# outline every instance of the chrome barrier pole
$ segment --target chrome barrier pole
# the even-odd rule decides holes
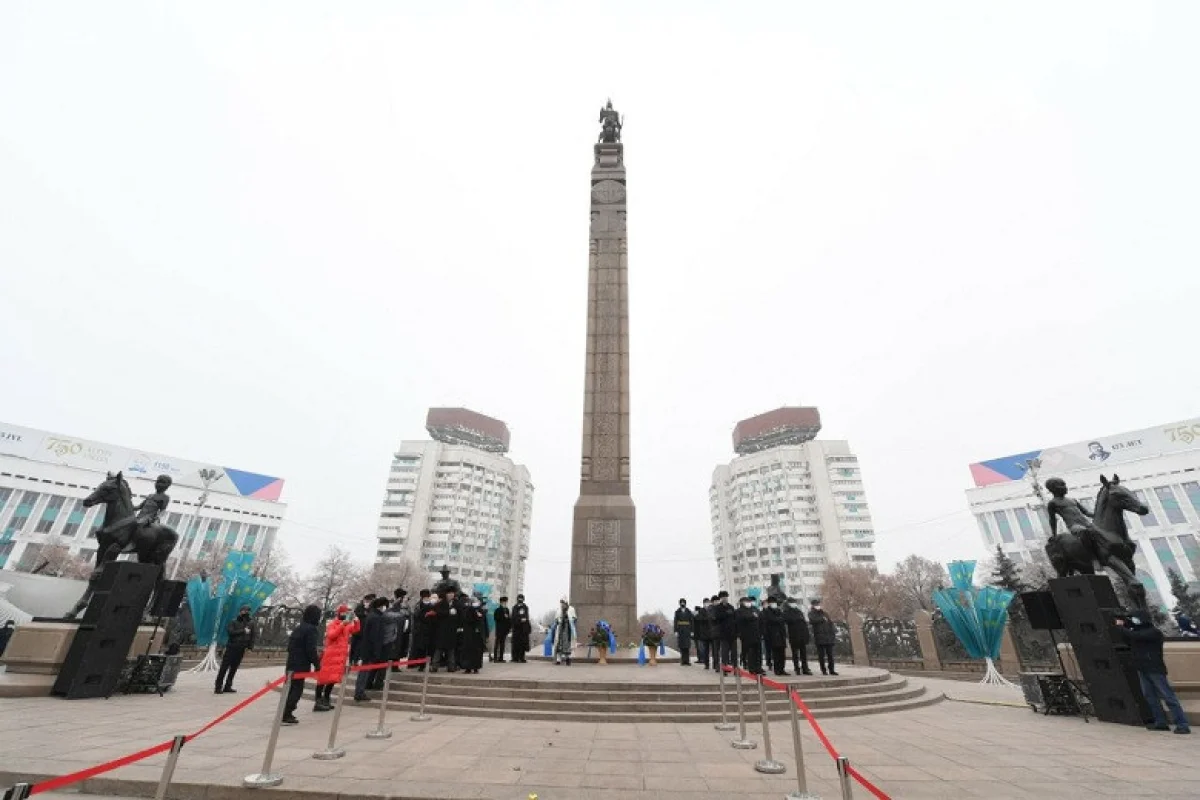
[[[293,677],[293,672],[286,672],[284,683],[281,687],[280,698],[273,722],[272,727],[264,757],[263,765],[260,773],[248,775],[243,779],[243,785],[248,788],[262,788],[279,786],[283,781],[283,775],[271,773],[272,761],[278,738],[283,714]]]
[[[732,723],[728,721],[724,665],[719,663],[718,668],[720,693],[721,711],[721,722],[714,725],[714,728],[719,731],[730,731],[734,730],[736,726]]]
[[[769,724],[763,679],[763,675],[756,675],[760,711],[763,731],[765,758],[755,763],[755,771],[766,774],[783,774],[786,770],[785,765],[773,759],[770,736]]]
[[[747,735],[741,677],[737,675],[736,669],[738,668],[734,667],[734,673],[736,689],[737,705],[739,720],[739,738],[732,742],[731,746],[736,749],[754,749],[758,746],[753,740],[749,740]]]
[[[336,736],[345,697],[347,680],[353,674],[349,662],[347,662],[343,675],[331,724],[327,747],[323,750],[314,752],[312,758],[319,760],[335,760],[345,756],[345,749],[336,747]]]
[[[797,778],[797,791],[787,795],[785,800],[819,800],[819,796],[808,793],[800,726],[799,722],[800,716],[795,700],[798,695],[797,690],[793,689],[789,693],[789,702],[791,706],[791,722]]]
[[[851,778],[849,771],[849,759],[843,756],[839,756],[836,761],[840,787],[843,800],[853,800],[853,794]]]
[[[389,695],[390,684],[392,679],[392,665],[390,661],[385,668],[385,678],[382,696],[380,702],[380,707],[378,721],[376,729],[367,733],[365,738],[372,739],[386,739],[392,737],[392,731],[384,727]]]
[[[167,790],[170,784],[182,748],[187,741],[187,737],[182,735],[175,736],[155,794],[155,800],[165,800]]]
[[[431,671],[433,663],[432,657],[428,657],[423,672],[423,678],[420,703],[419,712],[415,715],[411,716],[410,720],[416,722],[430,721],[431,717],[425,713],[428,682],[428,677]]]

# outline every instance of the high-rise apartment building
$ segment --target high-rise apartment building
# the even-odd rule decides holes
[[[744,595],[750,587],[768,587],[774,574],[782,575],[781,582],[788,594],[810,599],[819,593],[827,563],[875,566],[874,531],[858,461],[846,441],[817,441],[821,419],[817,408],[785,407],[739,422],[732,433],[736,459],[715,469],[709,493],[714,550],[722,586],[735,597]]]
[[[533,490],[528,470],[507,457],[510,435],[505,423],[466,409],[431,408],[425,424],[432,440],[402,441],[392,460],[379,521],[377,563],[408,559],[434,573],[444,564],[467,591],[476,583],[490,585],[495,597],[506,595],[513,598],[522,591],[530,538]]]

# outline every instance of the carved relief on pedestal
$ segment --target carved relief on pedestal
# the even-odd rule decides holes
[[[615,180],[607,179],[599,182],[593,185],[591,194],[593,204],[602,205],[622,203],[625,201],[626,193],[624,185]]]

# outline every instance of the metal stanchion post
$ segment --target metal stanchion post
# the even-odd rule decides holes
[[[324,750],[313,752],[313,758],[320,760],[332,760],[341,758],[345,756],[345,749],[336,747],[336,736],[345,697],[347,680],[352,674],[349,663],[347,663],[339,690],[338,697],[331,722],[330,731],[327,746]]]
[[[425,668],[423,671],[423,677],[419,713],[410,717],[411,721],[418,722],[428,721],[432,718],[425,713],[428,679],[433,664],[432,657],[426,660]]]
[[[714,728],[719,731],[730,731],[734,730],[736,726],[732,723],[728,722],[724,665],[718,662],[718,668],[720,692],[721,714],[721,722],[714,725]]]
[[[819,796],[808,793],[800,726],[799,722],[800,716],[794,696],[799,694],[794,689],[789,692],[789,703],[791,707],[791,721],[796,765],[797,781],[797,791],[787,795],[785,800],[819,800]]]
[[[271,773],[272,761],[278,738],[287,697],[293,677],[293,672],[287,672],[284,683],[281,687],[279,703],[274,718],[265,754],[262,768],[260,773],[249,775],[244,778],[243,785],[248,788],[261,788],[279,786],[283,781],[283,775]]]
[[[23,783],[18,783],[5,792],[4,796],[4,800],[25,800],[30,796],[31,784]]]
[[[186,742],[187,737],[182,735],[175,736],[155,794],[155,800],[165,800],[167,790],[170,784],[182,748]]]
[[[755,763],[755,771],[766,774],[783,774],[786,770],[785,765],[773,759],[770,736],[769,721],[762,675],[757,675],[756,680],[762,724],[764,743],[765,758]]]
[[[365,738],[372,739],[386,739],[392,737],[392,731],[384,727],[392,673],[391,662],[385,668],[385,678],[382,696],[380,702],[380,707],[377,728],[373,731],[367,733]]]
[[[742,681],[736,672],[737,668],[734,666],[734,671],[739,722],[739,737],[730,744],[734,749],[755,749],[757,745],[753,740],[749,740],[747,735],[742,687]]]
[[[843,756],[839,756],[836,763],[840,787],[843,800],[853,800],[852,781],[849,771],[849,759]]]

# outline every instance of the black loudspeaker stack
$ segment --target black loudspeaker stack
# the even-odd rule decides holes
[[[1137,674],[1132,665],[1130,652],[1114,622],[1115,618],[1124,614],[1110,580],[1106,575],[1080,575],[1050,580],[1050,592],[1090,695],[1095,714],[1100,720],[1140,726],[1150,719],[1149,709],[1141,693]]]
[[[1033,591],[1019,594],[1032,630],[1063,630],[1063,623],[1057,609],[1052,593],[1048,591]]]
[[[161,566],[119,561],[105,564],[94,591],[52,690],[52,694],[70,699],[105,697],[111,694],[120,677],[146,607],[161,572]]]
[[[153,603],[149,610],[149,616],[159,618],[172,618],[177,616],[186,592],[186,583],[182,581],[162,580],[158,586],[158,592],[154,596]]]

